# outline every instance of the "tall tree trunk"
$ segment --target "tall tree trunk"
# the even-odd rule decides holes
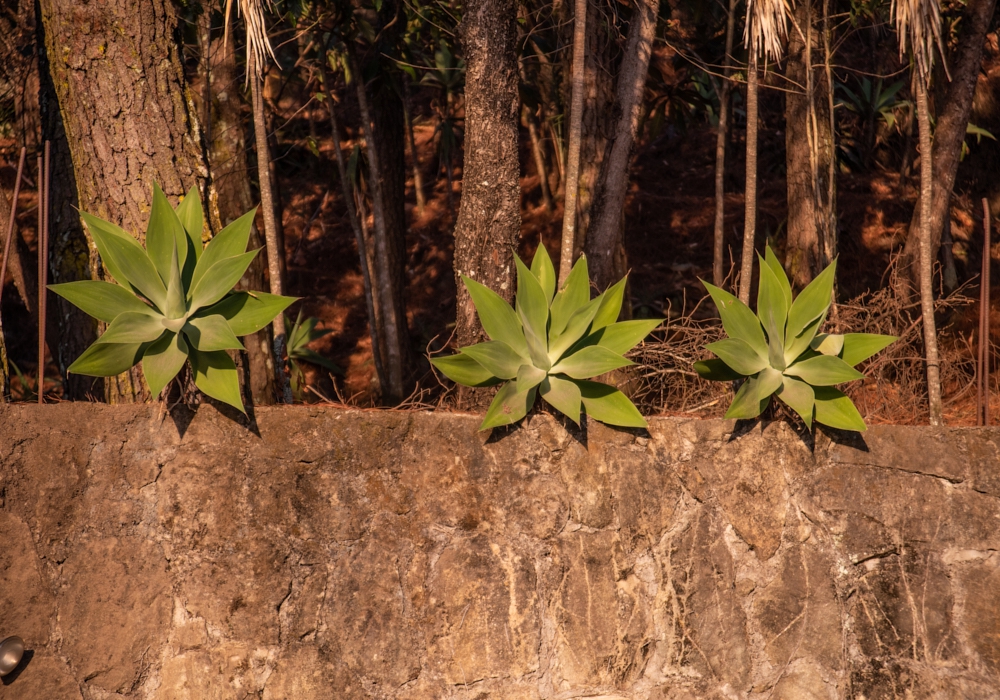
[[[624,56],[618,78],[617,105],[617,121],[602,169],[593,210],[594,214],[586,238],[586,248],[591,276],[600,291],[614,284],[627,273],[626,256],[624,245],[624,205],[628,189],[630,160],[642,114],[643,96],[658,18],[659,0],[640,0],[632,18]]]
[[[915,79],[921,156],[920,249],[920,294],[927,372],[930,424],[934,426],[942,425],[942,406],[937,339],[935,322],[932,277],[933,256],[931,254],[933,165],[931,130],[927,94],[926,77],[918,74]]]
[[[930,215],[930,253],[932,260],[937,259],[946,218],[949,216],[949,204],[957,173],[976,86],[980,71],[985,38],[990,28],[997,0],[969,0],[960,27],[955,55],[950,65],[952,78],[936,119],[933,142],[934,179]],[[922,241],[920,218],[923,204],[918,202],[911,220],[907,240],[900,261],[901,273],[898,277],[902,287],[899,291],[907,296],[920,289],[922,264],[920,260]]]
[[[565,282],[573,265],[578,236],[577,229],[577,207],[579,199],[579,182],[583,115],[584,111],[585,54],[586,48],[587,0],[575,0],[572,64],[570,121],[568,137],[568,150],[564,193],[564,213],[560,253],[559,284]]]
[[[460,27],[460,35],[466,55],[466,126],[462,193],[455,233],[455,267],[457,288],[457,314],[456,341],[462,347],[484,339],[473,303],[460,278],[465,275],[488,287],[509,301],[513,298],[515,289],[513,256],[520,230],[520,205],[518,127],[518,70],[516,50],[516,3],[512,0],[470,0]]]
[[[752,282],[753,261],[756,231],[757,202],[758,118],[758,70],[756,59],[751,56],[748,68],[746,111],[747,115],[745,197],[745,221],[742,250],[739,297],[742,302],[749,305]]]
[[[415,201],[418,214],[422,215],[426,206],[426,200],[421,169],[415,143],[409,83],[404,78],[402,81],[404,90],[403,111],[408,146],[410,151],[414,184]],[[331,103],[330,110],[334,109]]]
[[[55,182],[75,183],[79,208],[111,221],[143,240],[154,182],[158,182],[169,197],[178,198],[194,183],[202,187],[207,172],[186,98],[186,90],[175,39],[178,20],[174,4],[165,0],[107,0],[85,3],[74,0],[39,0],[45,34],[45,47],[73,166],[72,170],[54,164]],[[106,397],[116,403],[143,401],[151,397],[139,367],[106,381]],[[68,212],[72,202],[53,191],[53,196],[68,213],[52,213],[54,230],[72,231],[77,218]],[[89,256],[94,276],[105,276],[96,266],[97,257],[91,247]]]
[[[812,0],[804,0],[795,7],[793,25],[789,40],[786,73],[791,88],[786,94],[786,172],[788,211],[786,265],[794,288],[802,289],[830,262],[827,252],[836,247],[830,244],[836,237],[834,205],[829,179],[830,165],[836,157],[830,116],[828,94],[830,89],[823,66],[817,67],[821,37],[815,26],[816,15]]]
[[[713,243],[713,284],[721,287],[724,277],[723,265],[724,261],[725,174],[726,148],[728,137],[729,115],[729,101],[731,90],[730,82],[734,36],[736,0],[729,0],[726,28],[726,37],[724,63],[724,79],[720,81],[719,100],[719,116],[716,139],[715,190],[715,213]]]

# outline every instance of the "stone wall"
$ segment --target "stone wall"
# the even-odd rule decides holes
[[[0,635],[21,634],[34,654],[27,665],[0,687],[3,700],[208,699],[643,699],[1000,698],[1000,430],[881,427],[859,436],[801,436],[784,424],[754,425],[737,434],[732,422],[656,419],[646,431],[616,431],[592,423],[582,432],[541,415],[512,430],[479,435],[474,416],[290,408],[258,410],[252,430],[210,409],[167,415],[157,406],[65,405],[0,407]]]

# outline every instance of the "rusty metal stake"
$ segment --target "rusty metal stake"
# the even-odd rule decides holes
[[[984,223],[984,239],[981,284],[979,338],[977,377],[977,425],[984,426],[990,426],[990,390],[989,381],[990,359],[990,272],[991,252],[990,229],[990,212],[987,199],[983,197]]]
[[[44,164],[41,154],[38,158],[39,172],[39,202],[38,227],[39,235],[37,247],[38,255],[38,368],[37,388],[38,404],[44,404],[45,343],[47,312],[48,245],[50,176],[50,141],[46,140],[44,147]]]
[[[7,230],[2,261],[0,265],[0,299],[2,299],[3,289],[6,278],[7,267],[12,243],[21,183],[24,165],[26,160],[26,147],[22,147],[16,177],[11,205],[11,210]],[[2,321],[0,321],[0,328],[2,328]]]

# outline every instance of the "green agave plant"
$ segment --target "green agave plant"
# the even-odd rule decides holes
[[[562,289],[556,293],[556,272],[544,246],[539,246],[529,270],[515,255],[518,282],[514,309],[489,288],[467,277],[462,278],[474,302],[481,323],[491,341],[463,348],[455,355],[432,359],[432,363],[454,382],[475,387],[495,385],[507,380],[497,393],[479,429],[509,425],[523,418],[534,404],[537,394],[578,424],[582,408],[590,417],[608,424],[627,427],[646,427],[646,422],[628,398],[614,387],[588,379],[634,363],[622,356],[659,325],[658,319],[617,322],[625,288],[626,278],[591,300],[587,262],[583,257],[575,264]]]
[[[259,332],[296,298],[232,290],[259,251],[246,251],[255,209],[221,230],[207,245],[202,246],[203,213],[197,189],[193,188],[174,210],[158,185],[154,185],[152,206],[146,232],[146,248],[121,228],[88,213],[81,213],[104,264],[117,283],[91,280],[52,285],[48,287],[93,317],[109,324],[105,332],[68,368],[69,372],[92,376],[115,376],[141,362],[144,376],[155,397],[189,360],[196,384],[203,393],[244,411],[235,364],[225,351],[244,349],[237,337]]]
[[[836,260],[819,274],[793,301],[789,280],[769,245],[761,262],[756,315],[737,298],[721,289],[703,281],[717,307],[728,338],[705,346],[719,358],[695,362],[695,369],[705,380],[728,381],[745,378],[726,414],[726,418],[751,419],[761,415],[775,395],[799,415],[810,429],[814,421],[839,429],[865,431],[866,425],[851,400],[833,385],[864,378],[854,367],[897,340],[892,336],[857,333],[839,335],[819,333],[831,306]]]
[[[287,349],[289,361],[291,365],[291,381],[293,394],[301,395],[305,380],[304,372],[301,363],[308,362],[325,368],[334,373],[343,374],[343,370],[337,365],[318,353],[308,348],[309,343],[324,337],[334,331],[327,329],[316,329],[320,319],[313,317],[303,318],[303,312],[301,308],[294,323],[286,315],[286,327],[291,329],[288,334]]]

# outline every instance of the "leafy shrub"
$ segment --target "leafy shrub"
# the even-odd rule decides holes
[[[189,360],[196,385],[203,393],[243,411],[236,366],[226,351],[244,349],[237,336],[249,335],[263,328],[296,299],[259,292],[232,291],[259,251],[246,252],[255,209],[221,230],[206,246],[202,246],[203,213],[197,189],[193,188],[174,211],[158,185],[154,185],[152,207],[143,246],[120,227],[87,213],[80,213],[108,271],[118,283],[90,280],[53,285],[49,288],[92,316],[109,324],[105,332],[67,370],[90,376],[115,376],[140,363],[153,396],[157,396]]]
[[[760,260],[760,278],[756,315],[737,298],[721,289],[703,281],[717,307],[728,338],[704,346],[719,358],[695,362],[695,369],[705,380],[728,381],[745,378],[726,414],[726,418],[751,419],[761,415],[775,395],[799,415],[810,429],[814,421],[839,429],[862,431],[867,427],[851,400],[833,385],[864,378],[854,367],[898,339],[893,336],[856,333],[839,335],[819,333],[831,306],[836,260],[819,274],[793,301],[789,280],[769,245],[764,258]]]
[[[491,341],[460,349],[456,355],[432,359],[433,364],[456,383],[476,387],[495,385],[507,380],[496,395],[479,429],[510,425],[527,415],[539,393],[548,403],[578,424],[582,408],[593,418],[608,424],[629,427],[646,427],[646,422],[630,400],[614,387],[588,379],[634,363],[622,356],[661,323],[657,320],[617,321],[627,280],[623,279],[600,295],[590,300],[589,275],[585,257],[577,262],[561,290],[556,294],[556,273],[544,246],[540,244],[529,270],[516,256],[517,272],[516,310],[485,286],[463,275],[463,281],[473,300],[482,325]]]

